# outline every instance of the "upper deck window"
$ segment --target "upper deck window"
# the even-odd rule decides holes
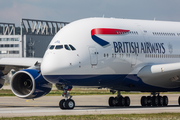
[[[70,47],[73,51],[77,49],[73,48],[75,47],[70,44],[69,45]]]
[[[62,49],[63,47],[63,45],[58,45],[54,48],[57,49]]]
[[[51,50],[53,50],[55,46],[53,45],[52,45],[48,48]]]

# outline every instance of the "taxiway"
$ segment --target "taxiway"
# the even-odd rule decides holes
[[[72,110],[61,110],[58,105],[60,100],[63,99],[61,96],[45,96],[38,99],[32,100],[28,100],[22,99],[15,97],[0,97],[0,117],[8,117],[35,116],[39,116],[60,115],[77,115],[98,114],[129,114],[133,113],[137,114],[144,113],[155,113],[170,112],[174,112],[178,113],[180,111],[180,107],[178,104],[178,98],[179,94],[167,94],[167,95],[169,99],[169,105],[166,107],[141,107],[140,104],[140,99],[142,95],[142,94],[138,95],[127,95],[130,97],[131,101],[131,106],[129,107],[109,107],[108,104],[108,100],[110,96],[111,95],[98,95],[78,96],[73,96],[73,98],[76,103],[76,107]]]

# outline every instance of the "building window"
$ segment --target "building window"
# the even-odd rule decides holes
[[[5,47],[9,47],[9,44],[5,44]]]
[[[15,44],[14,47],[19,47],[19,44]]]
[[[19,54],[19,51],[9,51],[9,54]]]

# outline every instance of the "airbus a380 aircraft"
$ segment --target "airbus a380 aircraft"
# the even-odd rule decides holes
[[[122,91],[131,91],[150,92],[151,95],[142,97],[140,102],[142,106],[168,106],[168,97],[159,95],[160,92],[175,91],[180,91],[180,32],[180,22],[174,22],[153,21],[143,20],[133,20],[109,18],[89,18],[76,21],[69,24],[59,31],[51,41],[43,59],[18,58],[18,62],[10,58],[5,58],[0,60],[1,70],[3,74],[7,74],[11,68],[29,68],[18,71],[14,74],[11,81],[11,85],[13,93],[20,98],[31,99],[37,98],[49,93],[53,84],[55,84],[59,90],[64,90],[62,95],[66,98],[59,102],[60,109],[72,109],[75,107],[75,103],[71,98],[69,92],[73,86],[82,86],[104,88],[109,88],[113,94],[117,91],[117,97],[109,97],[109,106],[130,106],[130,99],[128,96],[124,97],[119,93]]]

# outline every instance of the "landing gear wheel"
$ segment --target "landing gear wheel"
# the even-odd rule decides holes
[[[162,96],[158,96],[158,106],[163,106],[163,101],[164,103],[163,98]]]
[[[65,106],[65,99],[62,99],[59,103],[59,107],[62,109],[66,109]]]
[[[178,102],[180,106],[180,97],[179,95]]]
[[[125,106],[129,106],[130,104],[130,99],[127,95],[124,99],[125,99]]]
[[[69,98],[66,102],[65,100],[65,105],[66,109],[73,109],[75,107],[75,103],[74,100],[70,99]]]
[[[120,96],[122,97],[119,97],[118,102],[118,106],[125,106],[125,101],[124,97]]]
[[[142,96],[141,99],[141,104],[142,106],[146,106],[147,104],[147,97],[146,96]]]
[[[154,106],[158,106],[158,97],[157,96],[153,96],[152,99],[152,105]]]
[[[112,107],[116,106],[116,101],[114,97],[110,97],[109,100],[109,106]]]
[[[152,97],[151,96],[147,96],[147,106],[151,106],[152,104]]]
[[[167,106],[168,104],[168,97],[167,96],[163,96],[163,106]]]

